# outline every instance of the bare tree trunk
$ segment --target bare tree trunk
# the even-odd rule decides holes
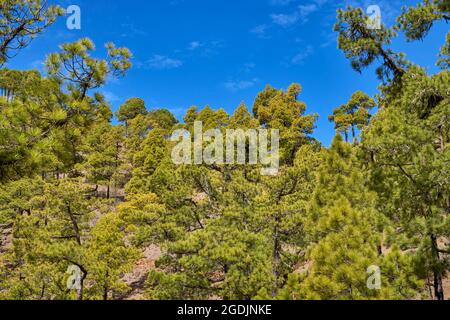
[[[106,301],[108,300],[108,290],[109,290],[107,285],[104,286],[103,295],[103,300]]]
[[[79,228],[78,223],[75,217],[72,212],[71,208],[69,204],[67,204],[67,212],[72,223],[73,229],[74,229],[75,235],[78,245],[80,245],[80,247],[82,243],[81,240],[81,234]]]
[[[434,275],[434,283],[435,299],[441,301],[445,301],[443,286],[442,272],[435,266],[433,271]],[[432,252],[433,256],[436,260],[435,259],[435,263],[440,263],[440,255],[438,247],[437,238],[435,235],[431,235]]]
[[[273,269],[274,283],[274,287],[272,293],[272,297],[274,298],[277,296],[279,287],[279,280],[278,282],[279,277],[279,273],[280,255],[280,246],[278,236],[278,234],[275,234],[273,253]]]
[[[84,297],[83,295],[84,293],[84,282],[87,276],[87,271],[83,268],[81,268],[82,274],[83,274],[80,280],[80,284],[79,288],[77,292],[77,300],[82,301]]]
[[[434,298],[432,289],[433,285],[432,286],[431,281],[428,275],[427,276],[427,285],[429,293],[430,299],[433,300]]]
[[[435,294],[436,300],[440,301],[444,301],[445,300],[443,286],[442,278],[442,274],[440,272],[436,271],[434,273],[434,280]]]
[[[43,300],[45,296],[45,293],[46,287],[45,283],[43,283],[41,289],[40,297],[39,300]]]

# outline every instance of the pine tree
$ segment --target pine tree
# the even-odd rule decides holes
[[[86,255],[88,275],[87,279],[90,284],[86,291],[89,299],[101,300],[117,299],[130,291],[128,285],[123,281],[123,277],[126,273],[131,272],[133,267],[140,255],[140,251],[137,247],[130,244],[128,228],[129,224],[121,215],[119,211],[103,215],[97,222],[90,232],[90,238],[86,248]]]
[[[138,98],[131,98],[126,101],[119,109],[117,113],[117,118],[118,116],[119,121],[124,122],[127,127],[128,127],[128,125],[129,121],[135,119],[138,115],[142,115],[144,116],[147,114],[147,110],[145,106],[145,102],[142,99]]]
[[[95,45],[89,38],[84,38],[74,42],[61,45],[61,52],[50,54],[47,58],[46,63],[46,67],[50,76],[62,82],[67,83],[69,89],[73,94],[76,101],[83,101],[87,95],[89,90],[98,88],[105,84],[107,77],[122,77],[132,65],[130,61],[132,54],[127,48],[118,48],[112,43],[107,43],[105,46],[107,50],[107,55],[106,59],[99,59],[91,57],[91,52],[95,50]]]
[[[301,146],[310,142],[310,136],[313,132],[317,118],[315,114],[306,115],[306,104],[298,100],[302,90],[301,85],[293,83],[286,91],[280,90],[278,91],[269,86],[262,92],[257,97],[253,108],[255,117],[259,120],[260,125],[268,129],[276,129],[280,130],[281,159],[283,163],[292,164],[298,150]]]
[[[377,76],[386,83],[392,80],[399,81],[403,75],[408,64],[405,60],[403,55],[395,53],[390,49],[385,47],[391,44],[392,39],[396,34],[394,28],[388,28],[382,25],[380,30],[369,28],[368,19],[361,8],[354,8],[350,6],[345,10],[338,9],[338,21],[335,25],[334,30],[339,33],[338,42],[338,46],[345,54],[350,61],[353,69],[361,73],[363,69],[372,64],[378,58],[383,62],[377,69]]]
[[[126,174],[122,157],[123,157],[124,129],[121,125],[114,127],[110,124],[106,122],[97,123],[89,132],[89,136],[85,139],[85,144],[82,148],[85,160],[79,165],[79,170],[85,171],[85,177],[92,183],[98,186],[104,184],[107,188],[106,196],[109,200],[111,186],[118,187],[123,187],[126,182]]]
[[[1,23],[2,27],[0,31],[0,68],[11,57],[15,55],[20,50],[26,47],[37,35],[41,33],[55,22],[58,17],[63,15],[64,11],[61,7],[53,5],[49,6],[45,1],[37,0],[9,0],[1,2],[0,11]]]
[[[127,231],[129,224],[117,213],[110,213],[110,204],[92,198],[92,188],[76,180],[65,179],[49,182],[38,180],[30,184],[14,184],[21,187],[19,196],[16,190],[10,195],[22,200],[7,203],[8,198],[1,199],[1,213],[15,213],[13,224],[13,249],[6,255],[4,263],[7,267],[4,275],[5,279],[0,286],[8,288],[4,297],[8,299],[79,299],[107,299],[112,296],[122,294],[128,290],[122,278],[139,256],[139,250],[129,244]],[[74,267],[80,271],[79,286],[75,291],[68,289],[68,269]],[[23,186],[29,186],[23,191]],[[35,184],[40,188],[34,189]]]
[[[66,293],[65,273],[70,265],[78,266],[82,270],[81,286],[77,293],[78,299],[82,299],[85,280],[87,275],[85,256],[83,249],[83,244],[86,238],[93,212],[86,198],[87,188],[75,181],[63,180],[54,183],[45,183],[42,192],[30,199],[28,212],[16,217],[13,229],[14,238],[13,243],[14,247],[8,260],[8,264],[12,265],[7,286],[12,286],[11,294],[14,299],[49,299],[53,296],[63,300],[70,296]]]
[[[345,137],[346,142],[349,142],[348,136],[350,130],[354,141],[356,138],[356,129],[363,130],[369,123],[371,116],[369,111],[375,107],[375,101],[366,94],[360,91],[356,91],[352,96],[349,102],[333,111],[333,116],[329,116],[329,120],[335,123],[335,128],[337,132],[343,134]]]
[[[322,163],[318,170],[316,187],[308,209],[308,215],[305,229],[310,242],[304,274],[292,275],[286,289],[281,293],[285,298],[338,300],[381,299],[411,298],[415,295],[421,283],[414,275],[406,272],[413,270],[412,256],[396,251],[394,247],[391,253],[385,248],[383,231],[389,223],[376,209],[377,199],[375,193],[369,190],[366,177],[359,165],[356,155],[356,148],[342,142],[342,138],[338,136],[334,141],[331,149],[324,151]],[[379,288],[370,287],[368,271],[370,267],[379,268],[381,284]]]
[[[339,136],[334,141],[330,150],[324,151],[324,158],[318,173],[318,182],[309,209],[307,226],[312,242],[316,244],[311,247],[309,253],[309,259],[312,264],[302,286],[304,290],[303,297],[310,299],[358,299],[376,297],[376,291],[372,291],[367,288],[367,275],[366,271],[369,266],[377,264],[378,256],[377,248],[381,243],[380,235],[377,229],[378,212],[374,209],[375,197],[366,188],[363,174],[357,169],[357,164],[352,146],[345,144]]]
[[[69,137],[65,133],[71,132],[74,137],[80,133],[85,125],[78,116],[68,115],[68,108],[65,103],[69,98],[60,91],[58,83],[50,79],[43,78],[40,74],[34,71],[16,71],[2,70],[0,77],[0,86],[10,92],[10,98],[0,98],[0,120],[1,134],[0,138],[3,146],[0,158],[1,180],[19,175],[32,175],[38,173],[57,172],[63,167],[76,161],[70,145],[66,143]],[[88,112],[86,117],[91,116]]]
[[[396,27],[404,32],[409,41],[420,40],[425,38],[435,23],[440,20],[450,21],[450,7],[447,0],[425,0],[417,5],[416,7],[405,7],[401,16],[398,17],[398,23]]]
[[[311,190],[312,176],[310,166],[314,166],[314,147],[305,147],[300,149],[295,168],[287,168],[276,178],[262,178],[258,166],[206,165],[198,167],[187,166],[175,167],[170,158],[153,149],[147,149],[144,154],[148,157],[156,152],[160,165],[148,171],[147,178],[137,175],[139,181],[147,181],[135,196],[143,198],[145,190],[155,193],[161,202],[165,204],[167,212],[164,219],[154,217],[152,226],[141,228],[152,242],[163,247],[166,253],[158,263],[158,271],[151,272],[148,281],[149,297],[161,299],[221,297],[227,299],[250,299],[267,294],[275,296],[284,283],[284,279],[294,268],[300,258],[294,253],[304,245],[301,229],[304,216],[306,199]],[[251,117],[242,103],[231,118],[220,111],[215,111],[208,107],[198,112],[191,109],[185,118],[190,120],[186,125],[191,131],[194,121],[202,121],[206,128],[239,129],[259,128],[258,120]],[[158,230],[159,237],[149,230]],[[168,226],[167,218],[172,222]]]
[[[403,247],[409,249],[420,248],[417,254],[422,262],[422,267],[426,278],[429,273],[433,274],[436,299],[443,299],[442,279],[448,270],[448,249],[439,245],[439,238],[448,236],[449,186],[449,173],[446,164],[449,158],[448,148],[449,134],[448,128],[449,98],[446,90],[449,84],[449,73],[446,71],[431,77],[426,76],[421,70],[412,71],[404,80],[404,91],[391,101],[389,108],[381,111],[373,121],[363,140],[363,144],[371,160],[374,187],[382,199],[380,203],[381,210],[398,223],[402,231],[398,236],[404,241]]]
[[[376,100],[357,90],[347,103],[334,110],[330,118],[339,134],[328,149],[312,137],[317,115],[307,113],[306,104],[299,99],[303,88],[295,82],[284,91],[268,86],[255,98],[252,114],[242,102],[233,114],[207,106],[201,109],[194,106],[188,109],[181,124],[169,110],[148,108],[140,97],[128,99],[115,114],[122,124],[113,124],[113,112],[101,89],[109,77],[123,77],[131,66],[131,51],[107,43],[105,58],[99,58],[93,42],[87,38],[60,46],[61,51],[47,56],[47,77],[36,71],[0,70],[0,299],[32,300],[96,300],[125,299],[133,290],[126,280],[148,247],[157,247],[162,253],[155,266],[147,270],[142,289],[148,299],[337,299],[444,299],[444,281],[450,270],[450,181],[449,122],[450,108],[449,33],[436,64],[443,70],[431,75],[390,48],[392,40],[402,31],[408,41],[423,40],[437,22],[449,20],[450,5],[448,0],[425,0],[415,7],[405,7],[395,26],[372,29],[363,9],[350,7],[339,11],[335,28],[339,36],[338,45],[359,73],[378,61],[377,73],[382,82]],[[176,165],[173,161],[171,135],[175,129],[184,129],[193,135],[196,122],[202,122],[204,131],[214,128],[224,140],[228,129],[250,130],[277,129],[281,135],[281,164],[274,176],[262,175],[262,164],[209,163]],[[0,67],[55,21],[63,10],[40,1],[8,0],[0,5]],[[111,187],[126,190],[109,200]],[[248,154],[251,140],[246,136],[242,146]],[[202,146],[205,150],[212,143],[203,138]],[[106,197],[99,192],[100,186],[107,188]]]
[[[403,245],[402,249],[415,250],[422,278],[427,278],[431,273],[433,280],[434,298],[444,300],[443,278],[448,270],[448,250],[439,244],[441,237],[447,237],[448,213],[448,173],[445,165],[448,161],[447,143],[448,139],[448,91],[448,70],[432,76],[427,76],[424,70],[417,66],[399,69],[401,60],[394,61],[384,58],[384,67],[394,74],[394,82],[388,83],[381,87],[378,104],[383,107],[374,119],[363,137],[363,144],[371,169],[373,187],[380,196],[379,210],[388,216],[401,231],[392,235]],[[436,20],[448,18],[448,7],[445,1],[427,1],[415,8],[407,8],[399,19],[397,30],[401,29],[411,41],[424,38]],[[347,41],[357,25],[362,26],[362,11],[350,9],[339,13],[340,21],[337,26],[342,42],[341,49],[348,53],[350,59],[373,57],[355,65],[364,67],[372,63],[375,55],[360,51],[356,55],[350,52],[354,46]],[[389,44],[388,38],[376,38],[372,34],[371,38],[378,53],[382,54],[382,44]],[[377,32],[379,36],[384,34],[383,30]],[[364,33],[362,39],[368,34]]]

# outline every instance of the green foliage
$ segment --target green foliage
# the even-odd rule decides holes
[[[364,178],[360,172],[351,146],[344,144],[340,137],[335,139],[330,150],[325,153],[322,165],[319,169],[318,176],[318,182],[309,208],[308,227],[316,245],[312,247],[308,258],[313,263],[302,286],[304,290],[301,294],[310,299],[367,299],[376,295],[376,291],[367,289],[367,277],[366,270],[371,265],[376,265],[377,257],[377,246],[380,242],[380,236],[376,227],[379,214],[374,210],[375,198],[365,187]]]
[[[86,137],[84,146],[81,148],[84,155],[85,159],[78,167],[79,171],[84,171],[85,178],[90,182],[97,185],[107,185],[107,198],[110,198],[110,188],[111,184],[123,187],[126,182],[126,170],[124,161],[120,158],[123,156],[124,132],[124,128],[120,126],[113,127],[112,125],[106,122],[102,122],[93,126],[88,137]]]
[[[306,114],[306,104],[298,100],[302,90],[300,84],[293,84],[285,91],[281,90],[277,90],[269,86],[257,96],[253,109],[255,117],[264,128],[276,129],[280,130],[280,138],[281,156],[282,162],[292,164],[295,154],[302,145],[307,143],[311,140],[310,136],[313,132],[317,118],[317,114]]]
[[[346,10],[338,9],[338,21],[333,29],[339,33],[338,42],[338,47],[344,52],[346,56],[351,62],[352,68],[361,73],[363,69],[367,67],[377,59],[381,59],[382,65],[377,69],[377,73],[380,79],[387,81],[394,79],[399,80],[403,74],[406,64],[402,55],[393,53],[390,49],[386,49],[385,46],[390,45],[393,37],[396,35],[394,30],[386,28],[383,24],[379,30],[369,28],[368,23],[368,18],[361,8],[354,8],[350,6]]]
[[[390,108],[381,110],[372,121],[371,128],[363,138],[363,146],[371,157],[370,161],[373,187],[381,197],[380,210],[393,220],[402,233],[392,235],[392,240],[402,244],[402,248],[421,248],[416,252],[425,274],[431,274],[439,280],[448,270],[448,256],[439,253],[448,250],[439,246],[438,239],[448,238],[448,196],[450,192],[448,164],[450,154],[448,150],[449,132],[449,70],[430,77],[412,71],[406,75],[404,82],[404,90],[391,97]]]
[[[429,32],[435,22],[441,19],[448,21],[450,20],[450,8],[447,0],[424,0],[423,3],[419,3],[416,7],[403,7],[403,14],[398,19],[397,29],[401,29],[405,34],[409,41],[422,40]]]
[[[124,122],[128,125],[128,121],[135,119],[138,115],[145,115],[147,114],[147,110],[145,106],[145,102],[142,99],[138,98],[131,98],[126,101],[119,109],[117,113],[117,118],[118,116],[119,121]]]
[[[168,156],[170,149],[155,147],[164,145],[164,133],[154,129],[143,144],[142,160],[136,162],[139,168],[127,187],[128,193],[135,193],[132,199],[138,199],[148,192],[153,192],[166,205],[164,219],[159,214],[147,219],[148,223],[144,226],[138,223],[139,243],[145,243],[145,233],[149,243],[162,245],[166,254],[158,261],[158,271],[150,273],[148,297],[162,299],[219,297],[229,299],[253,299],[265,291],[274,296],[283,285],[285,277],[293,270],[300,257],[293,253],[303,244],[303,235],[301,231],[307,198],[311,190],[311,184],[314,179],[310,169],[316,161],[314,156],[316,147],[308,145],[302,146],[295,161],[295,167],[285,169],[278,178],[264,178],[259,175],[258,168],[247,166],[240,168],[229,166],[175,167]],[[191,127],[194,121],[203,121],[206,128],[220,127],[221,129],[258,127],[258,121],[249,114],[245,105],[241,104],[231,118],[221,110],[215,111],[208,107],[199,112],[191,108],[184,119],[190,119],[186,126]]]
[[[450,270],[449,248],[450,230],[450,179],[449,122],[450,109],[449,34],[437,64],[444,70],[431,76],[390,49],[392,39],[401,31],[411,40],[423,39],[437,20],[448,20],[449,4],[445,0],[425,1],[420,6],[405,8],[394,28],[371,29],[362,9],[350,7],[339,11],[335,28],[339,35],[339,47],[359,72],[379,60],[378,75],[384,80],[376,101],[359,90],[329,117],[339,134],[328,149],[312,138],[317,115],[307,113],[306,104],[299,99],[303,88],[295,82],[284,91],[268,86],[256,97],[251,114],[242,102],[232,115],[221,109],[190,107],[181,124],[168,110],[147,108],[141,98],[130,98],[115,113],[122,124],[113,125],[110,105],[99,91],[109,77],[122,77],[131,66],[129,49],[107,44],[105,59],[96,58],[94,43],[87,38],[61,45],[61,52],[47,56],[47,77],[36,71],[0,69],[0,299],[37,300],[79,299],[100,300],[130,298],[138,291],[148,299],[336,299],[445,299],[443,283]],[[277,176],[262,176],[260,165],[205,164],[201,165],[175,165],[170,156],[175,143],[169,138],[175,129],[185,129],[192,133],[196,121],[202,121],[205,130],[217,129],[223,134],[229,129],[279,129],[281,137],[281,165]],[[61,9],[46,6],[40,1],[8,1],[2,1],[0,24],[8,26],[0,30],[0,65],[54,21]],[[371,267],[380,270],[381,287],[373,289],[369,285]],[[79,288],[70,289],[70,267],[80,271]],[[15,34],[16,23],[27,24],[27,30]],[[150,258],[146,254],[150,247],[159,252]],[[138,268],[144,268],[138,279],[131,279]],[[26,9],[28,15],[14,16]],[[350,132],[354,143],[348,143]]]
[[[87,267],[88,272],[87,279],[91,284],[87,291],[89,299],[103,300],[114,299],[128,293],[130,289],[128,285],[123,281],[123,275],[132,271],[134,265],[141,254],[137,248],[129,244],[128,234],[126,232],[128,224],[124,221],[119,213],[114,212],[103,215],[98,221],[91,231],[91,238],[86,248],[86,252],[88,264]]]
[[[63,15],[64,11],[61,7],[52,5],[52,6],[47,5],[46,1],[36,0],[2,0],[0,7],[0,68],[10,58],[17,54],[19,50],[25,48],[33,39],[56,21],[57,17]]]
[[[444,70],[446,69],[450,69],[450,32],[449,32],[446,37],[446,42],[442,48],[440,54],[439,53],[440,58],[437,63],[437,64],[440,68]]]
[[[9,98],[0,97],[0,107],[2,111],[0,115],[0,138],[3,146],[0,157],[0,181],[10,176],[31,174],[42,171],[57,171],[59,166],[63,166],[62,162],[68,163],[70,157],[72,162],[76,161],[67,141],[76,139],[81,133],[90,120],[88,116],[94,119],[95,105],[76,106],[85,108],[87,117],[84,119],[74,113],[75,108],[70,107],[70,97],[61,92],[57,83],[51,79],[42,78],[36,71],[18,71],[0,70],[0,84],[10,94]]]
[[[61,45],[61,53],[50,54],[47,58],[46,65],[49,75],[62,82],[68,82],[68,87],[76,96],[77,100],[83,101],[87,94],[88,90],[98,88],[103,85],[108,77],[119,77],[124,76],[126,72],[131,66],[130,60],[132,56],[131,52],[126,48],[118,48],[112,43],[106,44],[107,54],[107,59],[99,59],[91,57],[91,52],[95,50],[95,45],[89,38],[84,38],[74,42]]]
[[[351,130],[353,139],[356,139],[356,128],[361,131],[368,125],[371,117],[370,112],[376,105],[375,101],[366,94],[360,91],[356,91],[352,96],[349,102],[333,111],[333,116],[329,116],[329,120],[335,123],[335,128],[338,133],[343,134],[348,142],[349,131]]]
[[[5,263],[9,265],[5,286],[8,290],[7,299],[50,299],[89,298],[107,298],[109,293],[122,293],[126,288],[125,284],[119,281],[124,272],[130,269],[131,264],[138,256],[138,252],[126,243],[123,231],[124,222],[118,218],[116,214],[105,214],[108,206],[91,198],[92,189],[76,180],[59,180],[52,182],[37,181],[28,185],[23,192],[28,195],[32,192],[31,196],[24,197],[20,210],[16,203],[9,204],[2,201],[2,211],[15,211],[13,234],[13,249],[6,258]],[[68,268],[74,265],[82,270],[82,286],[75,296],[67,290]],[[93,228],[91,223],[96,216],[100,216],[99,220]],[[84,284],[89,282],[89,290],[84,292]],[[37,184],[41,186],[40,190],[30,189]]]

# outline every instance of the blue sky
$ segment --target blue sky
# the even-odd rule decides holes
[[[348,61],[337,48],[336,35],[332,31],[337,8],[350,4],[365,7],[374,4],[379,5],[384,23],[391,26],[404,5],[415,4],[419,1],[377,0],[159,0],[76,0],[50,1],[64,7],[74,4],[81,7],[82,30],[67,30],[65,18],[60,20],[9,63],[8,68],[25,69],[37,68],[41,70],[46,54],[58,51],[58,45],[87,36],[94,40],[99,50],[99,57],[104,54],[103,44],[109,41],[130,48],[134,55],[133,61],[134,65],[125,78],[109,82],[101,91],[106,94],[114,110],[128,98],[136,96],[143,98],[149,109],[168,108],[180,119],[188,107],[209,105],[214,108],[223,108],[231,113],[243,100],[250,109],[257,94],[268,84],[278,88],[286,88],[291,82],[298,82],[304,87],[300,99],[307,103],[309,113],[320,114],[315,136],[328,146],[334,135],[333,125],[326,120],[333,109],[346,102],[354,91],[362,89],[373,96],[379,83],[372,68],[360,75],[352,70]],[[406,43],[401,36],[393,44],[394,50],[405,52],[410,60],[426,67],[431,74],[437,71],[434,65],[439,48],[443,45],[448,26],[443,23],[436,26],[426,40],[418,43]]]

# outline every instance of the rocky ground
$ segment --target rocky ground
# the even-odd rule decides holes
[[[136,264],[133,271],[130,273],[125,275],[123,279],[132,289],[130,293],[120,299],[124,300],[145,300],[144,291],[144,285],[148,275],[150,271],[155,269],[155,264],[157,260],[161,257],[162,253],[160,248],[156,246],[149,246],[143,251],[143,256]]]
[[[4,253],[11,248],[12,244],[12,225],[3,225],[5,226],[0,226],[0,254]]]

